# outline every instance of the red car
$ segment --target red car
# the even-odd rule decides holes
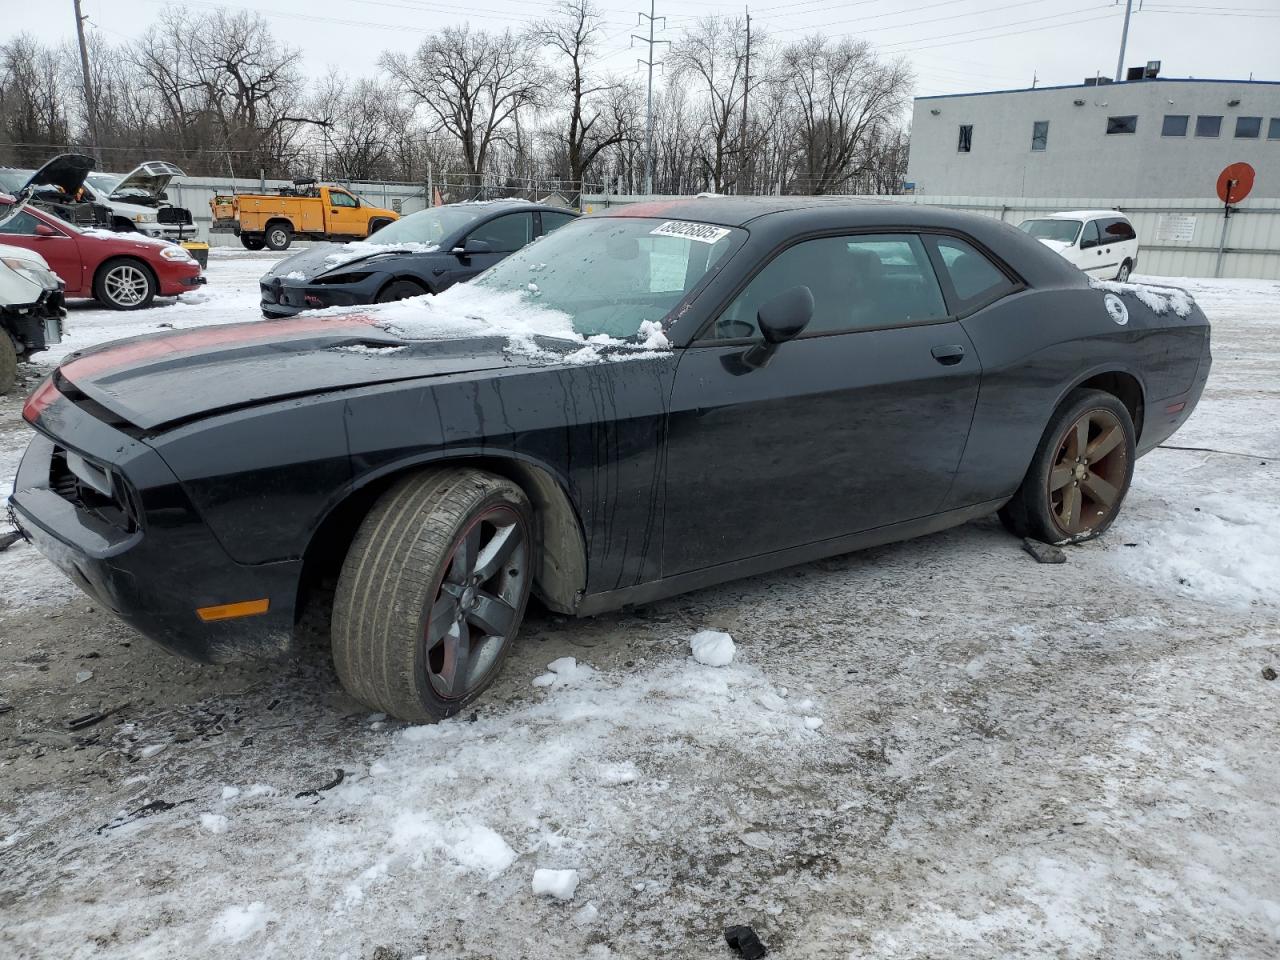
[[[27,207],[10,216],[10,209],[16,201],[10,196],[0,193],[0,242],[39,252],[65,284],[66,298],[94,298],[112,309],[129,310],[147,307],[156,296],[175,296],[193,289],[205,282],[200,266],[181,246],[135,233],[118,233],[92,229],[82,229],[41,210]]]

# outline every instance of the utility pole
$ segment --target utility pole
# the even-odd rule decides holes
[[[1115,82],[1121,82],[1124,77],[1124,70],[1125,54],[1132,10],[1133,0],[1125,0],[1126,4],[1119,55],[1116,71]]]
[[[75,18],[82,72],[83,89],[93,154],[96,166],[101,169],[103,161],[99,135],[96,102],[92,86],[87,47],[84,29],[84,22],[86,18],[82,13],[80,0],[73,0]]]
[[[656,0],[651,0],[650,14],[638,13],[638,26],[647,18],[649,27],[648,37],[632,34],[633,45],[636,40],[648,44],[648,58],[637,60],[638,64],[646,66],[648,70],[647,97],[646,106],[645,193],[651,195],[653,191],[653,142],[652,119],[653,71],[655,64],[653,49],[655,44],[664,43],[670,44],[669,40],[659,40],[654,37],[656,20],[662,20],[665,30],[665,18],[656,18]]]
[[[748,162],[747,143],[748,115],[748,100],[750,88],[751,21],[749,8],[744,8],[746,12],[746,35],[744,85],[741,128],[739,142],[739,183],[738,192],[742,193],[743,183],[743,174],[746,170]]]

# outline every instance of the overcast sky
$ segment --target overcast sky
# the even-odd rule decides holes
[[[917,77],[916,96],[1029,86],[1035,75],[1040,85],[1077,83],[1097,72],[1114,76],[1125,4],[1102,0],[763,0],[750,8],[753,27],[783,41],[814,31],[866,38],[887,55],[904,56],[913,64]],[[187,8],[253,9],[266,17],[279,37],[302,50],[309,73],[320,74],[333,67],[351,74],[372,73],[382,49],[410,50],[440,26],[467,22],[488,29],[520,28],[551,10],[554,0],[477,0],[476,4],[447,0],[243,0],[239,4],[186,0]],[[1280,0],[1145,0],[1140,11],[1135,0],[1126,64],[1162,60],[1162,76],[1280,80]],[[28,32],[54,43],[75,38],[71,0],[40,4],[5,0],[5,33]],[[169,4],[163,0],[82,0],[92,25],[116,41],[133,38]],[[617,73],[636,69],[635,60],[645,49],[628,47],[640,5],[622,0],[599,0],[606,13],[606,64]],[[741,13],[745,5],[727,0],[658,0],[657,15],[667,17],[667,39],[697,16]]]

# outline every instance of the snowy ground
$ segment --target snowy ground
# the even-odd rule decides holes
[[[0,807],[0,957],[727,958],[723,926],[749,922],[777,958],[1060,957],[1274,957],[1280,954],[1280,770],[1275,758],[1279,685],[1261,672],[1280,665],[1280,284],[1182,280],[1214,319],[1215,371],[1197,414],[1171,444],[1222,451],[1160,450],[1141,461],[1125,513],[1102,541],[1070,549],[1067,565],[1037,566],[993,521],[672,599],[635,612],[574,623],[535,613],[501,680],[470,715],[433,727],[405,727],[365,713],[340,692],[319,643],[291,664],[200,667],[170,658],[97,610],[25,544],[0,554],[0,711]],[[267,260],[216,253],[199,301],[128,315],[74,309],[69,350],[99,339],[256,316],[256,280]],[[26,434],[16,396],[0,401],[0,485],[13,474]],[[693,660],[687,638],[703,629],[730,632],[737,646],[727,667]],[[532,891],[536,869],[578,871],[571,901]],[[731,648],[719,640],[701,646],[700,659],[721,662]],[[115,708],[106,720],[72,732],[68,720]],[[546,875],[554,892],[567,893],[567,877]]]

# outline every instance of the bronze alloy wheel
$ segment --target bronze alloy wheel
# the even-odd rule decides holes
[[[459,699],[485,684],[518,627],[529,575],[530,541],[523,518],[508,506],[495,506],[476,517],[454,542],[445,570],[427,617],[425,629],[426,667],[429,681],[437,695],[446,701]]]
[[[1123,496],[1128,473],[1127,452],[1124,429],[1114,413],[1106,409],[1093,409],[1085,412],[1069,426],[1063,435],[1046,484],[1050,514],[1056,527],[1067,537],[1079,537],[1106,523]]]

